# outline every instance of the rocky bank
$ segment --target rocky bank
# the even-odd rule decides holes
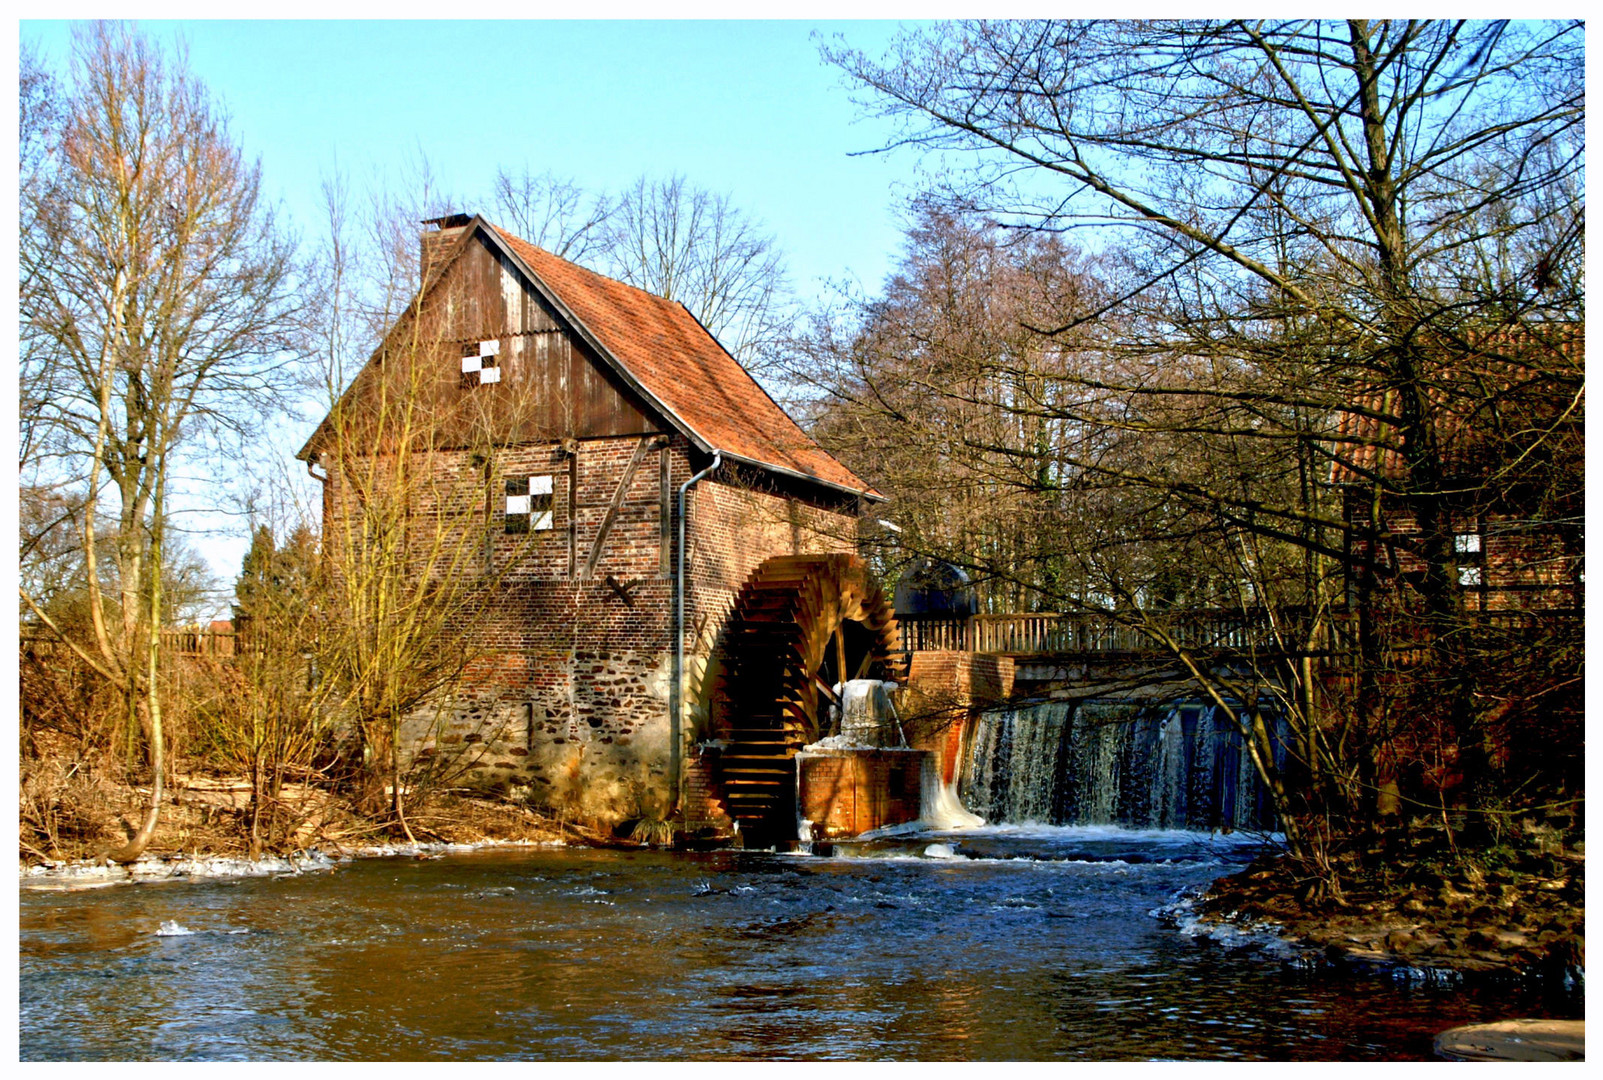
[[[1419,856],[1366,866],[1353,861],[1341,868],[1339,896],[1316,899],[1308,877],[1286,855],[1266,856],[1178,905],[1172,914],[1187,919],[1196,930],[1280,937],[1282,958],[1304,969],[1332,968],[1449,983],[1466,979],[1555,979],[1575,988],[1584,987],[1584,843],[1570,845],[1555,844],[1506,858],[1446,858]]]

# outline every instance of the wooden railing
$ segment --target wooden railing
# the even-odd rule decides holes
[[[1197,651],[1304,653],[1351,647],[1354,621],[1351,612],[1326,614],[1318,641],[1310,642],[1308,615],[1303,610],[1222,609],[1165,612],[1153,619],[1151,632],[1107,614],[1018,613],[986,614],[964,618],[897,616],[903,651],[947,650],[1028,655],[1046,655],[1166,652],[1171,644]],[[1569,609],[1532,609],[1464,613],[1464,626],[1487,630],[1524,633],[1548,624],[1578,619],[1580,613]],[[1394,616],[1387,619],[1384,631],[1389,645],[1427,639],[1423,622]]]
[[[243,639],[234,633],[187,629],[162,630],[162,651],[169,656],[199,656],[230,657],[250,648],[251,639],[247,636]],[[19,641],[23,652],[42,657],[71,654],[71,647],[52,635],[25,631]]]
[[[1112,617],[1097,614],[1011,613],[955,618],[898,616],[902,648],[909,651],[948,650],[1018,654],[1128,653],[1160,651],[1165,644],[1156,636]],[[1175,642],[1186,648],[1213,649],[1243,649],[1272,642],[1271,620],[1256,613],[1208,611],[1175,613],[1164,620],[1163,629]]]
[[[1167,651],[1167,643],[1153,634],[1108,615],[1085,613],[1002,613],[953,618],[904,615],[897,617],[902,651],[956,651],[1035,655],[1158,653]],[[1300,610],[1220,610],[1165,611],[1155,622],[1180,647],[1202,651],[1241,652],[1319,651],[1308,644],[1306,613]],[[262,643],[256,634],[190,629],[163,630],[162,647],[167,656],[227,658],[261,648]],[[1580,611],[1554,608],[1464,613],[1464,626],[1511,633],[1527,633],[1581,618]],[[1428,640],[1423,622],[1392,614],[1377,627],[1391,649]],[[1354,646],[1354,621],[1350,612],[1326,614],[1322,647],[1338,650]],[[27,628],[21,636],[22,651],[43,658],[71,652],[67,645],[36,628]]]

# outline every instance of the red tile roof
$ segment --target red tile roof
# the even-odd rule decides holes
[[[585,269],[491,225],[506,244],[622,367],[652,396],[707,445],[730,455],[877,497],[878,493],[807,436],[683,305]]]

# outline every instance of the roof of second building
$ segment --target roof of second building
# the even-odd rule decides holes
[[[1489,331],[1470,341],[1473,348],[1461,351],[1455,364],[1443,366],[1424,387],[1442,463],[1455,470],[1487,469],[1500,445],[1522,446],[1541,429],[1568,423],[1578,426],[1584,383],[1584,327],[1578,324],[1555,324]],[[1340,412],[1329,481],[1338,485],[1402,478],[1407,470],[1401,444],[1402,392],[1395,388],[1379,388],[1357,396]]]

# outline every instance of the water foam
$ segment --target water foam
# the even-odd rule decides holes
[[[229,856],[171,856],[145,855],[132,865],[106,864],[91,861],[63,862],[19,867],[19,885],[32,891],[69,891],[130,883],[182,879],[204,880],[294,875],[331,869],[357,858],[398,857],[425,858],[447,853],[461,853],[494,848],[566,848],[566,841],[492,840],[470,843],[388,844],[346,849],[334,854],[312,847],[288,856],[265,856],[256,860]]]
[[[1280,928],[1271,922],[1255,920],[1223,921],[1205,918],[1196,905],[1206,886],[1197,886],[1183,892],[1168,904],[1148,912],[1153,916],[1172,923],[1182,937],[1210,940],[1228,949],[1253,949],[1278,959],[1291,960],[1301,956],[1304,950],[1281,935]]]
[[[921,792],[920,824],[932,830],[949,830],[975,828],[985,825],[985,819],[967,810],[963,805],[958,795],[956,782],[940,784],[934,774],[934,764],[932,760],[926,762],[926,774]]]

